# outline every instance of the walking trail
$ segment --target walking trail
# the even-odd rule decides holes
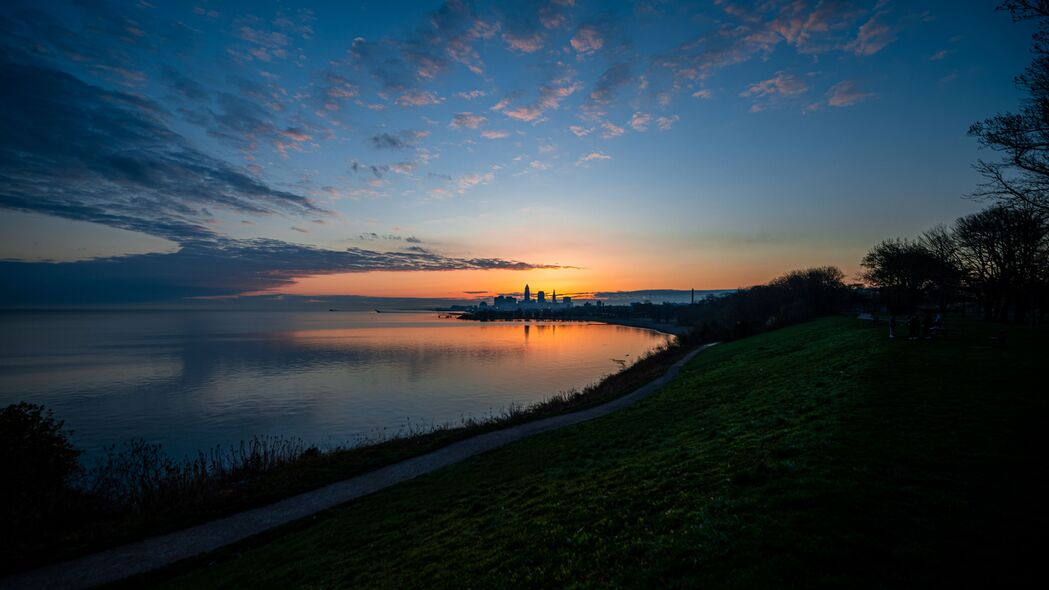
[[[708,344],[690,353],[676,363],[662,376],[626,395],[592,408],[539,420],[480,435],[454,443],[440,449],[265,506],[175,532],[150,538],[131,544],[19,574],[0,580],[0,588],[9,589],[35,588],[68,589],[88,588],[118,581],[167,566],[183,560],[216,550],[272,529],[456,463],[473,456],[543,432],[554,430],[603,416],[626,407],[652,394],[673,379],[684,365],[697,354],[715,344]]]

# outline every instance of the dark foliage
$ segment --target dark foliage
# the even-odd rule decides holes
[[[879,289],[882,304],[893,314],[909,313],[919,307],[934,306],[941,312],[973,302],[981,309],[985,318],[1017,322],[1042,321],[1049,310],[1049,214],[1028,204],[993,205],[983,211],[960,218],[950,227],[938,226],[915,240],[899,239],[886,240],[874,246],[862,260],[864,281]]]
[[[79,472],[78,458],[81,452],[73,447],[69,439],[70,432],[64,430],[62,421],[55,420],[51,411],[41,406],[23,402],[10,405],[0,411],[0,505],[3,517],[3,527],[17,536],[24,534],[27,527],[35,527],[54,520],[67,501],[70,493],[68,485]]]

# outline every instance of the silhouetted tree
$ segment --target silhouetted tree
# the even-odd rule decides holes
[[[54,419],[52,412],[41,406],[23,402],[10,405],[0,410],[0,496],[0,527],[14,534],[15,528],[22,534],[32,531],[21,530],[23,526],[41,526],[51,520],[70,493],[68,485],[80,469],[78,459],[81,452],[72,445],[69,439],[70,432],[64,430],[63,422]]]
[[[904,239],[889,239],[876,244],[864,257],[860,265],[865,269],[861,274],[862,278],[870,284],[878,288],[886,305],[894,313],[901,313],[909,311],[922,302],[924,296],[936,282],[940,269],[940,260],[923,242]]]
[[[927,287],[927,294],[930,300],[935,303],[941,312],[945,312],[950,304],[957,301],[960,294],[965,273],[960,258],[959,249],[956,238],[949,228],[941,224],[923,233],[919,240],[921,244],[932,257],[929,278],[930,283]]]
[[[1016,80],[1017,86],[1025,95],[1017,112],[999,114],[970,126],[969,134],[977,138],[981,145],[1000,153],[1001,159],[991,162],[979,159],[975,167],[986,179],[974,195],[1023,204],[1049,211],[1049,3],[1045,0],[1006,0],[999,9],[1011,11],[1014,21],[1037,21],[1038,27],[1033,46],[1034,60]]]
[[[985,317],[1004,321],[1010,319],[1010,311],[1013,320],[1023,322],[1031,308],[1044,308],[1043,294],[1049,273],[1049,216],[1041,210],[1031,206],[1010,207],[997,205],[975,214],[962,217],[956,222],[954,232],[959,248],[959,255],[968,273],[967,280],[970,288],[983,308]]]

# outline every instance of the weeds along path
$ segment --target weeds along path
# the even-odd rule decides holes
[[[709,344],[691,352],[671,366],[664,375],[628,394],[598,406],[576,412],[543,419],[480,435],[451,444],[441,449],[295,496],[276,503],[178,531],[69,561],[18,574],[0,581],[0,589],[37,588],[64,589],[88,588],[115,582],[215,550],[328,509],[536,434],[554,430],[600,417],[624,408],[657,391],[674,378],[682,367],[697,354],[715,344]]]

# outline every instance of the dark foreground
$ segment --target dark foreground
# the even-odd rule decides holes
[[[1047,398],[1039,378],[1049,351],[1044,333],[1012,328],[1004,348],[991,338],[1000,328],[980,323],[953,323],[953,332],[941,341],[889,341],[882,330],[854,320],[827,319],[716,347],[696,357],[662,393],[605,418],[517,443],[341,507],[253,542],[131,584],[151,582],[184,587],[292,587],[695,586],[732,587],[801,586],[1029,586],[1041,582],[1042,536],[1049,519],[1044,497]]]

